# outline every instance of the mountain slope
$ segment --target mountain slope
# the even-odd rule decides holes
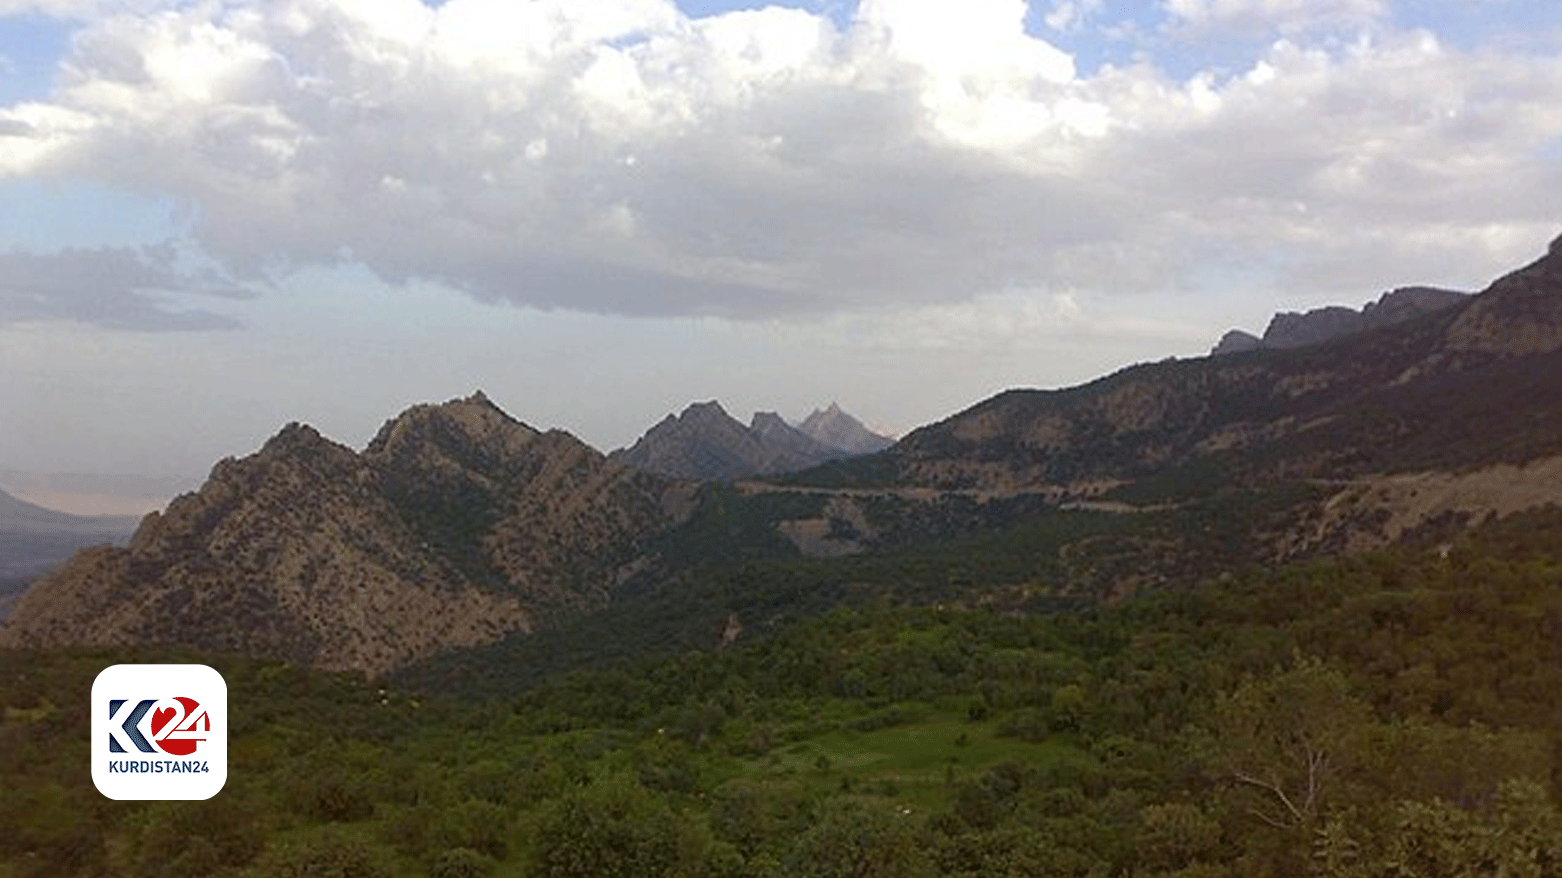
[[[1546,257],[1493,283],[1485,292],[1457,306],[1315,346],[1136,366],[1082,386],[1059,391],[1013,390],[908,435],[891,451],[896,484],[947,489],[1041,490],[1074,495],[1143,478],[1201,459],[1223,456],[1253,475],[1328,478],[1435,467],[1519,463],[1562,451],[1562,369],[1555,368],[1562,345],[1562,257],[1555,243]]]
[[[435,406],[419,406],[388,422],[362,454],[332,442],[305,425],[290,424],[251,457],[220,462],[198,492],[180,497],[162,515],[149,515],[127,548],[85,551],[29,591],[0,635],[0,645],[183,643],[206,649],[286,658],[325,667],[379,672],[442,648],[483,642],[531,626],[536,613],[598,601],[634,559],[636,538],[676,521],[682,513],[679,488],[613,464],[566,433],[540,433],[512,419],[480,395]]]

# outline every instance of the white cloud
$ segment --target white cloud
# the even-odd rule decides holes
[[[360,261],[388,281],[431,280],[488,300],[611,313],[764,316],[909,305],[933,308],[1014,288],[1114,291],[1200,287],[1203,259],[1248,261],[1268,266],[1275,280],[1347,286],[1396,273],[1411,274],[1460,246],[1490,253],[1530,234],[1547,241],[1558,169],[1537,152],[1562,134],[1562,64],[1553,58],[1450,50],[1424,35],[1384,31],[1347,45],[1309,40],[1303,14],[1337,22],[1380,18],[1378,1],[1171,0],[1167,10],[1191,29],[1293,22],[1296,35],[1267,47],[1243,75],[1172,78],[1148,63],[1080,77],[1067,53],[1024,32],[1021,0],[866,0],[845,30],[805,10],[770,8],[690,21],[664,0],[454,0],[434,9],[412,0],[253,0],[103,17],[79,31],[59,89],[48,100],[0,109],[0,177],[78,177],[188,203],[192,235],[210,255],[241,275],[277,275],[300,267]]]
[[[178,0],[0,0],[0,17],[16,15],[40,15],[53,18],[85,20],[123,13],[143,14],[173,5]]]
[[[1208,36],[1222,33],[1269,34],[1276,33],[1290,35],[1321,28],[1362,27],[1382,20],[1389,12],[1388,0],[1164,0],[1162,7],[1173,27],[1188,33]]]
[[[1044,23],[1051,29],[1061,32],[1069,32],[1077,30],[1102,10],[1103,0],[1054,0],[1049,11],[1044,17]]]

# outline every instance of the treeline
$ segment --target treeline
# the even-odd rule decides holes
[[[0,654],[0,875],[543,876],[1372,876],[1562,876],[1562,512],[1547,509],[1489,525],[1450,543],[1266,569],[1235,570],[1212,580],[1064,612],[868,599],[737,639],[652,660],[566,671],[498,695],[503,668],[447,666],[440,693],[262,662],[172,654]],[[211,802],[132,803],[107,801],[91,787],[86,736],[91,678],[110,662],[207,660],[228,677],[232,718],[228,787]]]

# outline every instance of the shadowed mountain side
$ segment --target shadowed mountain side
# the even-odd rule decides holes
[[[1261,349],[1288,349],[1317,344],[1365,331],[1395,324],[1460,304],[1469,297],[1466,293],[1431,287],[1417,286],[1394,289],[1358,310],[1340,306],[1330,306],[1302,313],[1284,312],[1274,315],[1262,338],[1240,330],[1230,330],[1211,351],[1216,355],[1238,353]]]
[[[162,515],[149,515],[127,548],[85,551],[30,590],[0,633],[0,645],[170,643],[295,660],[323,667],[380,672],[441,648],[484,642],[531,625],[535,612],[592,603],[616,583],[620,565],[632,563],[637,538],[679,520],[687,489],[615,465],[562,432],[540,433],[510,418],[480,395],[436,406],[418,406],[389,422],[361,454],[324,438],[307,426],[290,424],[251,457],[220,462],[198,492],[177,498]]]

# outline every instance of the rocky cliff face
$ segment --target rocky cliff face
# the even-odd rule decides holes
[[[702,481],[722,481],[801,470],[832,460],[851,455],[847,452],[821,443],[789,425],[773,412],[756,413],[749,427],[727,414],[717,401],[690,404],[680,415],[670,415],[646,433],[632,447],[614,452],[611,459],[646,472],[674,478]]]
[[[541,433],[508,417],[480,394],[441,405],[416,407],[388,423],[361,454],[333,442],[304,425],[290,424],[251,457],[220,462],[199,491],[176,499],[163,514],[149,515],[126,548],[85,551],[29,591],[0,633],[0,645],[172,643],[295,660],[329,668],[382,672],[442,648],[480,643],[530,627],[534,610],[594,601],[614,584],[621,565],[633,564],[636,540],[678,520],[687,505],[679,488],[612,463],[563,432]]]

